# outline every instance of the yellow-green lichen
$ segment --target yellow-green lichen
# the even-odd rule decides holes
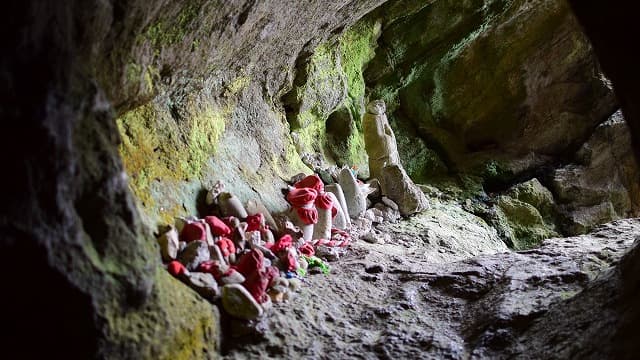
[[[183,359],[204,358],[207,354],[213,354],[220,350],[218,340],[220,329],[218,315],[214,306],[201,299],[197,294],[171,277],[164,269],[158,269],[154,278],[155,285],[153,293],[145,306],[137,311],[129,311],[123,312],[119,304],[110,304],[104,311],[104,319],[108,341],[125,353],[131,352],[144,359]]]
[[[154,198],[160,195],[153,192],[153,185],[155,181],[174,182],[201,177],[204,165],[216,152],[218,142],[225,129],[225,118],[229,116],[234,107],[228,106],[221,110],[213,105],[201,105],[189,104],[186,119],[179,125],[172,119],[167,108],[150,103],[129,111],[118,118],[117,123],[122,140],[119,150],[126,170],[129,175],[129,186],[143,208],[150,209],[164,221],[171,222],[171,218],[181,211],[180,206],[171,206],[167,209],[155,209],[157,204]]]

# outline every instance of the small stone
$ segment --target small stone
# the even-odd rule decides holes
[[[373,231],[369,231],[371,232],[368,232],[360,238],[363,240],[369,243],[374,244],[378,243],[378,237]]]
[[[366,209],[366,196],[360,191],[360,187],[350,169],[345,167],[341,170],[339,183],[343,191],[349,215],[353,219],[360,217]]]
[[[232,216],[236,217],[240,219],[245,219],[248,215],[246,210],[240,201],[236,196],[232,194],[227,192],[222,192],[218,197],[218,202],[221,210],[224,216]]]
[[[280,231],[278,225],[273,217],[269,211],[263,203],[258,199],[252,199],[247,202],[246,209],[249,215],[263,214],[266,223],[273,231],[278,232]]]
[[[399,211],[398,205],[392,200],[385,196],[384,195],[381,199],[382,203],[392,209],[397,211],[398,209]]]
[[[220,295],[219,289],[217,283],[212,275],[208,273],[196,272],[192,272],[187,280],[187,285],[190,287],[203,297],[208,300],[212,301]]]
[[[319,177],[320,177],[324,184],[330,184],[334,183],[334,181],[332,177],[330,172],[328,170],[319,168],[316,168],[315,172],[316,172]]]
[[[231,284],[222,286],[222,304],[225,311],[230,315],[241,319],[250,320],[254,320],[263,314],[263,309],[247,290],[246,288],[239,284]]]
[[[351,227],[351,222],[345,198],[344,192],[339,184],[335,183],[336,184],[330,184],[325,186],[325,191],[333,194],[341,208],[344,216],[345,225],[344,229]]]
[[[297,291],[301,288],[302,284],[301,280],[296,278],[290,278],[292,279],[288,279],[289,287],[292,291]]]
[[[196,270],[199,264],[210,259],[210,253],[209,248],[206,242],[198,240],[191,242],[187,244],[186,248],[179,254],[178,259],[188,270],[192,271]]]
[[[179,243],[179,247],[178,251],[179,253],[183,251],[186,247],[187,246],[187,242],[183,241],[180,241]]]
[[[381,273],[385,271],[385,269],[383,265],[379,264],[376,264],[372,265],[365,267],[365,272],[371,274]]]
[[[246,278],[240,273],[234,269],[230,269],[226,272],[225,272],[221,278],[221,282],[226,285],[233,284],[241,284],[245,282]]]
[[[291,177],[290,182],[291,184],[295,184],[296,183],[308,176],[309,175],[307,175],[303,173],[299,173]]]
[[[216,202],[218,195],[224,191],[224,183],[220,181],[217,181],[213,186],[207,193],[207,195],[205,199],[205,203],[210,206],[214,204]]]
[[[161,250],[161,254],[163,261],[167,262],[173,260],[177,257],[179,248],[179,237],[177,229],[174,227],[170,227],[170,229],[161,235],[159,236],[157,240]]]
[[[341,253],[340,248],[336,247],[332,247],[324,246],[321,245],[316,248],[316,252],[315,255],[320,258],[329,261],[337,261],[340,257]]]
[[[367,183],[372,191],[368,196],[368,197],[372,199],[376,199],[380,198],[381,193],[381,189],[380,182],[375,178],[368,180]]]
[[[219,246],[214,244],[213,246],[209,246],[210,258],[212,260],[217,261],[222,264],[228,264],[228,262],[223,255],[221,250]]]
[[[373,222],[375,220],[376,216],[373,212],[373,209],[369,209],[365,211],[363,215],[364,218],[369,220]]]

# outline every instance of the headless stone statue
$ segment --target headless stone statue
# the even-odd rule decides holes
[[[374,100],[367,105],[367,112],[364,116],[363,123],[365,146],[369,159],[370,177],[378,179],[382,194],[395,202],[403,216],[408,216],[428,208],[428,203],[424,194],[413,182],[405,172],[400,161],[394,133],[389,124],[386,115],[386,106],[382,100]]]
[[[375,178],[381,181],[382,175],[382,167],[389,165],[396,165],[400,163],[395,136],[388,122],[386,115],[386,107],[384,101],[380,100],[374,100],[367,105],[367,111],[363,119],[363,127],[365,146],[369,159],[369,169],[371,178]]]

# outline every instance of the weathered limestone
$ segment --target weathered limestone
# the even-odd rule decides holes
[[[159,236],[157,240],[160,246],[162,259],[167,262],[173,260],[177,257],[179,246],[179,236],[177,231],[175,227],[171,226],[169,230]]]
[[[347,168],[343,168],[340,172],[339,179],[339,183],[343,190],[349,216],[353,219],[358,218],[366,209],[366,196],[362,193],[358,184],[351,170]]]
[[[332,226],[339,229],[344,230],[348,228],[348,215],[345,215],[345,213],[340,202],[334,193],[330,192],[327,192],[328,196],[331,196],[332,202],[335,206],[337,210],[337,214],[332,220]]]
[[[333,194],[337,200],[337,203],[342,210],[344,217],[345,225],[341,228],[344,229],[351,226],[350,216],[348,210],[346,202],[344,193],[339,183],[335,183],[333,184],[325,185],[325,191]]]
[[[382,179],[381,183],[384,195],[396,203],[402,216],[408,216],[424,210],[428,208],[428,202],[424,194],[413,182],[406,173],[402,166],[398,164],[386,166],[382,169]]]
[[[245,219],[248,215],[246,210],[238,198],[232,194],[227,192],[222,192],[218,197],[218,202],[220,209],[224,216],[233,216],[241,219]]]
[[[377,178],[380,183],[382,194],[392,200],[397,204],[402,215],[407,216],[421,211],[427,208],[427,200],[425,196],[407,175],[400,162],[395,137],[385,114],[386,108],[383,100],[374,100],[367,105],[367,112],[364,117],[363,122],[365,145],[369,160],[369,169],[371,178]]]
[[[369,166],[370,178],[382,179],[382,170],[385,166],[390,165],[400,164],[399,154],[397,148],[395,136],[388,122],[386,115],[386,107],[384,101],[380,100],[373,100],[367,106],[367,111],[363,119],[363,130],[366,150],[369,158]]]

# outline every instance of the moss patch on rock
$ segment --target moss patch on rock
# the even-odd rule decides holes
[[[211,105],[199,107],[193,101],[187,107],[183,121],[179,124],[173,119],[169,109],[157,103],[149,103],[129,111],[118,118],[117,123],[122,140],[119,150],[126,170],[129,175],[130,188],[138,200],[142,208],[154,208],[156,204],[156,197],[163,194],[154,194],[152,190],[153,182],[163,182],[174,183],[188,179],[198,179],[202,174],[204,164],[216,153],[218,142],[225,130],[225,119],[232,110],[231,106],[221,110]],[[178,206],[159,212],[162,221],[170,223],[173,217],[182,211]]]
[[[300,65],[293,89],[283,98],[290,108],[288,118],[297,149],[302,154],[306,152],[322,154],[328,162],[340,165],[355,165],[361,168],[366,168],[366,155],[363,136],[361,132],[361,119],[364,111],[365,89],[363,70],[366,64],[374,55],[377,37],[380,31],[380,22],[359,22],[336,39],[324,43],[317,47],[309,59]]]
[[[142,310],[120,313],[118,304],[112,304],[110,308],[106,309],[105,321],[108,329],[107,340],[115,349],[110,349],[111,353],[130,354],[137,354],[140,358],[153,359],[174,359],[215,358],[220,346],[219,335],[219,315],[217,309],[190,289],[172,277],[163,269],[158,268],[155,277],[155,285],[150,299]],[[153,344],[142,349],[130,349],[129,347],[139,343]]]

